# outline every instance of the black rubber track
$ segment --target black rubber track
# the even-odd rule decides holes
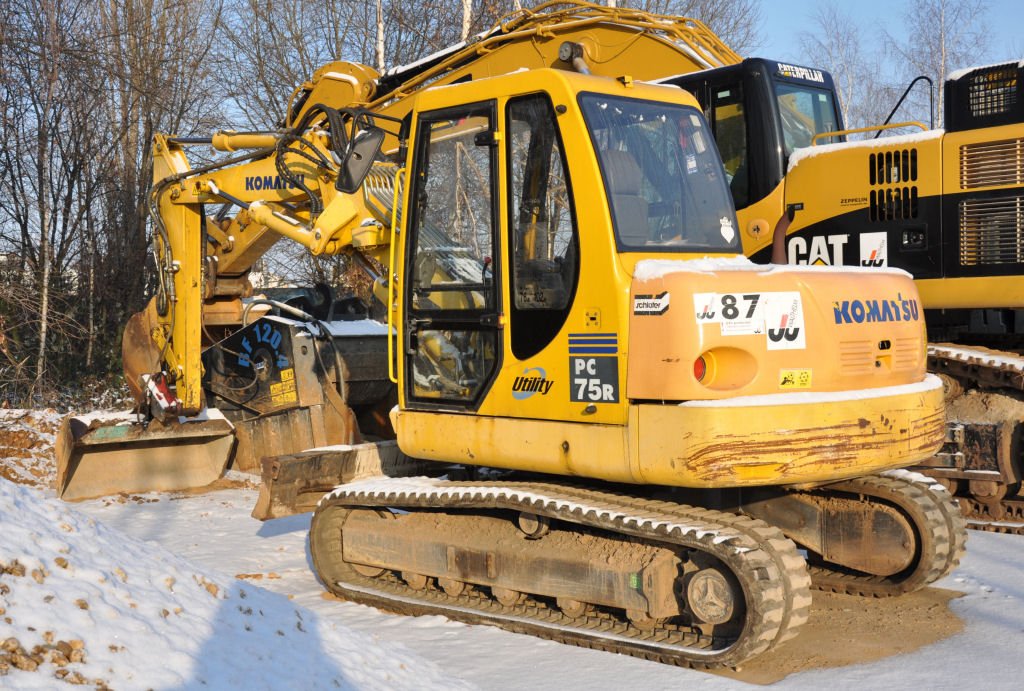
[[[792,637],[807,618],[811,601],[806,567],[795,546],[776,529],[756,519],[587,488],[545,483],[461,483],[422,479],[383,479],[349,484],[323,500],[314,515],[310,530],[310,543],[315,569],[327,588],[339,597],[403,614],[439,614],[471,624],[488,624],[561,642],[690,667],[735,666]],[[733,572],[745,597],[746,617],[740,634],[730,639],[703,634],[691,627],[668,624],[650,630],[637,628],[615,613],[594,608],[587,616],[573,619],[541,599],[529,599],[512,606],[503,606],[479,588],[470,588],[455,598],[434,587],[416,591],[392,573],[372,579],[357,573],[342,558],[340,535],[349,510],[358,507],[387,507],[404,510],[437,509],[525,511],[572,524],[703,552],[721,561]]]

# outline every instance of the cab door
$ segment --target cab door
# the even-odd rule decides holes
[[[403,284],[403,344],[405,405],[409,409],[477,410],[493,382],[499,366],[500,263],[497,251],[496,118],[494,101],[423,113],[418,118],[411,183],[410,232],[406,242],[405,273]]]

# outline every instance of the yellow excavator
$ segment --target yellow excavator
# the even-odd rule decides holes
[[[315,508],[309,535],[314,568],[327,589],[340,597],[407,614],[430,613],[673,664],[708,667],[739,664],[792,638],[809,616],[811,587],[871,596],[899,595],[923,587],[955,569],[967,539],[960,511],[945,488],[904,468],[933,456],[944,439],[943,383],[927,373],[923,314],[914,281],[904,271],[756,265],[746,259],[724,169],[698,101],[682,89],[647,83],[669,61],[712,66],[735,56],[697,21],[577,3],[554,3],[514,14],[472,42],[382,75],[362,65],[331,62],[295,92],[281,130],[189,138],[157,136],[151,205],[159,280],[156,296],[125,330],[125,367],[145,422],[69,420],[60,436],[58,489],[65,498],[199,482],[181,477],[190,466],[219,478],[234,444],[234,468],[263,470],[259,518]],[[255,259],[282,236],[318,254],[347,254],[373,274],[386,325],[327,298],[318,306],[253,296],[246,276]],[[185,153],[191,146],[211,146],[227,156],[194,168]],[[885,320],[840,319],[863,311],[888,315]]]

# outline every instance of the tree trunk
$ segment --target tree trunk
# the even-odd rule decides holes
[[[383,73],[385,68],[385,42],[383,12],[383,0],[376,0],[376,58],[378,71]]]

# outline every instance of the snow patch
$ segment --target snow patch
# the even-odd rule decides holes
[[[802,161],[838,151],[847,151],[853,149],[872,149],[905,145],[914,145],[940,138],[945,134],[945,129],[934,129],[918,133],[880,138],[813,146],[796,149],[789,158],[788,171],[792,172]]]
[[[904,270],[892,267],[828,266],[818,265],[764,264],[755,264],[742,255],[733,257],[708,257],[690,260],[674,260],[648,259],[637,262],[633,276],[635,280],[646,280],[659,279],[671,274],[683,272],[707,274],[728,271],[746,271],[766,274],[795,273],[805,273],[895,275],[913,279],[912,275]]]
[[[699,539],[710,535],[716,544],[726,543],[737,536],[717,530],[710,530],[691,525],[661,520],[655,521],[616,511],[612,511],[539,493],[497,485],[445,486],[443,479],[422,477],[406,478],[373,477],[353,481],[338,487],[321,500],[347,495],[364,496],[374,494],[394,494],[400,499],[408,496],[424,494],[446,500],[472,497],[489,494],[507,497],[514,501],[526,501],[539,504],[551,503],[560,510],[598,515],[613,520],[623,520],[640,525],[648,525],[655,529],[664,528],[669,531],[679,531],[685,535],[693,535]]]
[[[964,362],[984,364],[991,366],[1011,369],[1015,371],[1024,373],[1024,358],[1003,354],[990,353],[980,350],[941,345],[937,346],[930,345],[927,352],[931,356],[944,357]]]
[[[946,81],[954,81],[959,79],[976,70],[985,70],[993,68],[1007,67],[1015,64],[1014,61],[1006,61],[1002,62],[983,65],[978,65],[964,68],[950,72],[946,78]],[[1019,69],[1024,68],[1024,60],[1017,61],[1015,66]]]
[[[717,400],[697,400],[680,403],[679,407],[694,408],[733,407],[762,407],[771,406],[824,404],[860,400],[871,400],[893,396],[922,393],[942,388],[942,381],[936,375],[927,374],[923,381],[911,384],[836,392],[796,392],[743,396]]]

